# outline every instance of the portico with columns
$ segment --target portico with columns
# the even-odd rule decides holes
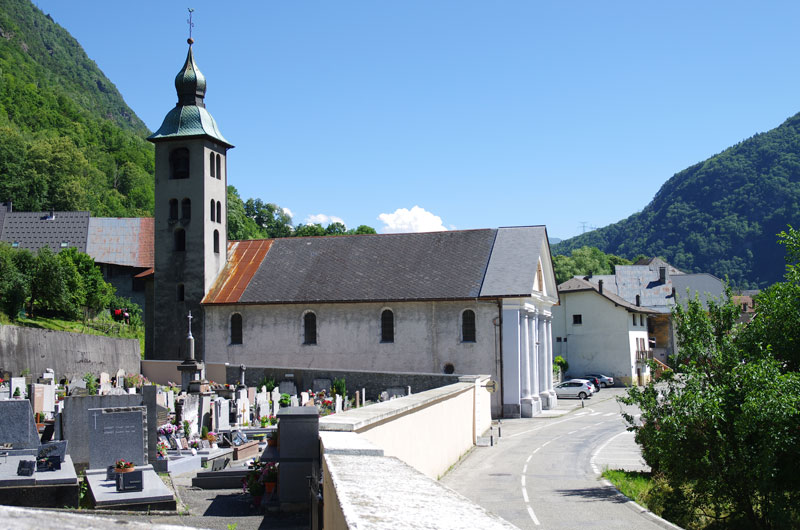
[[[552,316],[551,312],[552,300],[531,298],[518,300],[504,300],[502,313],[503,385],[503,417],[532,417],[546,410],[555,408],[557,400],[553,387],[553,379]]]

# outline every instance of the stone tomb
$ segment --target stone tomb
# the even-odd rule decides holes
[[[89,469],[102,469],[104,474],[107,467],[115,464],[117,460],[124,459],[140,466],[147,464],[147,406],[130,407],[100,408],[88,409],[89,443]]]
[[[138,509],[167,510],[176,510],[175,498],[150,464],[135,468],[142,472],[142,491],[124,491],[118,492],[116,486],[116,476],[108,480],[106,469],[91,469],[86,471],[86,478],[89,485],[96,508],[137,510]]]
[[[13,400],[0,401],[0,444],[11,444],[13,449],[39,449],[40,441],[34,418],[30,400]]]

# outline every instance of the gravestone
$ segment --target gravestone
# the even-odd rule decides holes
[[[406,387],[391,387],[386,390],[389,399],[396,397],[403,397],[407,395],[407,391]]]
[[[314,379],[313,382],[312,390],[316,393],[324,390],[326,394],[330,394],[331,388],[332,383],[330,379],[326,379]]]
[[[297,394],[297,390],[296,386],[294,382],[290,380],[285,380],[280,382],[279,387],[279,392],[288,394],[292,396]]]
[[[213,414],[211,395],[201,395],[199,399],[199,427],[201,431],[203,426],[207,427],[209,430],[213,430],[212,416]]]
[[[290,398],[290,405],[291,407],[295,407],[299,406],[299,404],[298,399],[296,395],[292,395]]]
[[[10,394],[13,398],[16,390],[19,389],[20,395],[19,397],[23,399],[27,398],[27,386],[24,377],[12,377],[10,384]]]
[[[17,472],[17,476],[33,476],[36,469],[36,460],[21,460],[18,465]]]
[[[256,388],[252,387],[248,387],[247,390],[247,399],[252,406],[255,402],[256,393]]]
[[[124,379],[126,374],[125,370],[124,370],[120,368],[116,373],[115,378],[115,387],[118,388],[124,388]]]
[[[46,371],[42,374],[42,378],[50,380],[54,383],[55,383],[55,379],[54,370],[49,368],[45,370]]]
[[[341,413],[342,411],[342,398],[343,397],[336,393],[335,398],[335,413]]]
[[[166,393],[159,390],[157,393],[156,398],[156,403],[160,406],[167,408],[167,397]]]
[[[142,405],[147,408],[147,417],[152,419],[146,424],[147,432],[147,458],[146,463],[157,460],[157,430],[160,424],[157,421],[158,414],[157,395],[158,387],[154,385],[146,385],[142,387]]]
[[[181,426],[183,425],[183,421],[189,421],[189,433],[191,437],[199,432],[198,422],[199,420],[198,414],[199,408],[199,397],[193,394],[189,394],[185,396],[183,403],[181,422]]]
[[[45,385],[41,384],[33,383],[31,386],[31,399],[32,407],[34,414],[38,413],[42,413],[44,410],[44,389]]]
[[[13,449],[38,449],[40,443],[38,433],[34,419],[33,412],[30,401],[26,400],[13,400],[0,401],[0,444],[11,444]]]
[[[116,483],[116,491],[121,492],[142,491],[144,482],[143,477],[143,470],[135,470],[125,473],[116,473],[115,479]]]
[[[53,384],[44,385],[44,395],[43,412],[51,414],[55,412],[55,394],[56,386]]]
[[[166,405],[170,412],[175,412],[175,396],[174,391],[170,390],[167,393],[167,405]]]
[[[278,387],[275,387],[270,394],[270,401],[276,403],[280,400],[281,394],[281,393]]]
[[[229,416],[230,418],[229,401],[223,398],[219,398],[214,402],[215,410],[214,418],[215,420],[214,431],[218,432],[224,430],[230,429]]]
[[[382,391],[379,397],[379,399],[381,402],[390,400],[389,399],[389,395],[387,391]]]
[[[301,392],[301,396],[300,405],[304,407],[309,400],[309,394],[306,392]]]
[[[99,382],[99,391],[100,395],[104,395],[108,393],[111,389],[111,383],[110,374],[105,372],[101,372]]]
[[[62,464],[66,459],[68,441],[64,440],[57,441],[53,441],[44,443],[39,447],[37,459],[52,457],[57,457]]]
[[[99,408],[87,410],[87,418],[89,429],[89,469],[105,469],[110,465],[114,465],[117,460],[122,459],[132,462],[136,465],[144,465],[148,463],[147,456],[147,407],[143,406],[131,407]]]

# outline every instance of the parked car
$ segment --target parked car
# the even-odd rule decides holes
[[[575,379],[582,379],[587,380],[593,385],[595,393],[600,391],[600,381],[597,377],[588,375],[584,375],[577,378]]]
[[[587,380],[573,379],[561,383],[555,386],[555,391],[558,398],[567,397],[574,397],[584,399],[591,397],[593,393],[592,384]]]
[[[597,378],[599,380],[600,386],[604,388],[614,386],[614,381],[613,377],[606,376],[602,374],[592,373],[586,375]]]

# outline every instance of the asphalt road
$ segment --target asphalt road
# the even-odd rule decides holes
[[[522,529],[662,529],[664,525],[619,494],[616,489],[605,484],[599,475],[605,467],[635,469],[645,468],[631,434],[627,432],[621,415],[622,407],[614,398],[623,393],[623,389],[604,389],[586,402],[582,410],[578,400],[559,400],[559,417],[543,417],[502,421],[502,437],[494,447],[476,447],[442,479],[442,483]]]

